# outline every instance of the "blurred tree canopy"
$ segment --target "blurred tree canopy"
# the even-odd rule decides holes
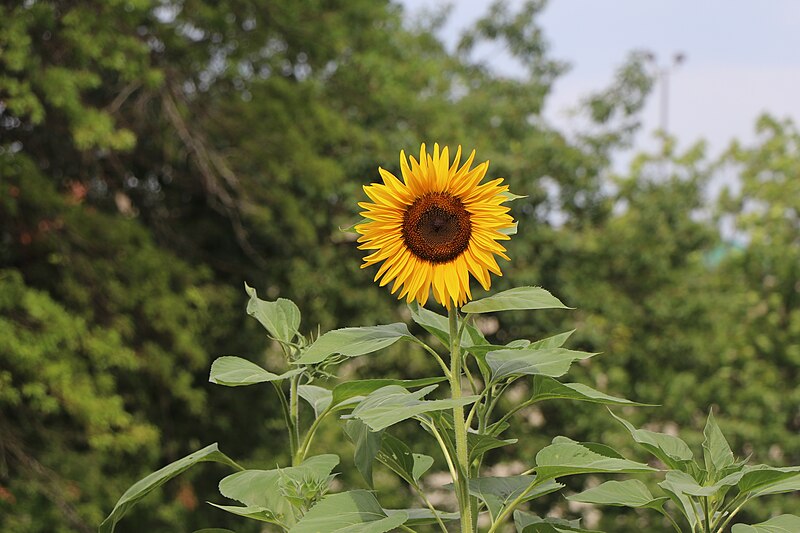
[[[624,415],[680,431],[696,443],[710,405],[740,454],[779,464],[800,462],[800,391],[796,387],[800,357],[799,133],[793,124],[764,117],[754,146],[733,145],[720,161],[709,161],[701,144],[678,154],[669,138],[662,153],[640,156],[623,177],[612,174],[610,157],[629,145],[652,82],[641,53],[632,53],[607,86],[581,103],[586,130],[569,136],[546,122],[541,109],[566,64],[551,57],[537,16],[546,3],[530,0],[517,11],[497,2],[451,52],[435,35],[445,13],[431,13],[411,21],[397,4],[371,0],[276,0],[260,4],[235,0],[0,0],[0,530],[17,532],[92,531],[132,480],[217,438],[227,453],[271,466],[285,459],[281,441],[270,438],[279,415],[262,391],[230,392],[207,385],[208,366],[218,354],[267,359],[272,349],[258,326],[245,320],[243,280],[271,298],[288,296],[303,309],[305,331],[384,322],[403,315],[403,307],[370,281],[351,236],[338,230],[356,221],[361,185],[377,179],[376,165],[397,172],[399,148],[414,151],[422,141],[474,147],[523,199],[513,205],[521,230],[510,244],[511,261],[496,286],[540,284],[580,311],[501,317],[494,336],[539,336],[578,327],[574,343],[606,354],[580,370],[598,389],[663,406]],[[239,523],[202,503],[211,494],[217,472],[209,466],[151,496],[120,531],[184,531]],[[517,456],[523,460],[558,433],[581,439],[627,442],[602,409],[561,403],[519,416],[528,435]],[[518,63],[512,78],[475,59],[473,51],[486,44],[501,45]],[[411,367],[390,356],[369,361],[372,372],[422,372],[435,366],[420,356]],[[724,169],[742,184],[711,204],[705,195],[710,178]],[[636,519],[607,517],[614,531],[641,531]],[[253,405],[264,405],[262,426],[246,423]]]

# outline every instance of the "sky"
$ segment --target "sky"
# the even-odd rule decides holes
[[[683,148],[701,139],[707,140],[711,155],[719,153],[735,138],[747,142],[757,138],[754,129],[756,118],[763,112],[800,121],[800,0],[551,0],[539,19],[550,46],[550,57],[568,62],[572,67],[556,84],[545,111],[545,117],[558,126],[568,130],[576,126],[566,111],[577,104],[582,97],[609,84],[616,69],[633,49],[647,49],[656,55],[658,64],[667,66],[677,52],[685,54],[686,62],[670,70],[668,128]],[[451,47],[457,40],[459,32],[485,13],[491,2],[487,0],[450,1],[451,15],[439,34]],[[644,127],[635,140],[636,149],[651,149],[657,145],[652,133],[659,125],[659,94],[657,89],[643,113]],[[445,0],[401,0],[412,14],[423,8],[447,5]],[[493,65],[500,73],[513,71],[513,61],[499,53],[493,56]],[[512,6],[521,4],[521,0],[509,0]]]

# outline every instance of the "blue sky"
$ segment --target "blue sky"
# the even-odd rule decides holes
[[[616,68],[632,49],[648,49],[656,54],[660,63],[667,63],[676,51],[686,53],[687,61],[675,70],[670,79],[669,129],[683,148],[701,138],[708,141],[712,153],[720,152],[734,137],[747,142],[755,137],[754,122],[762,111],[800,121],[800,0],[551,0],[540,20],[551,47],[552,57],[570,62],[572,69],[557,82],[545,113],[549,120],[564,128],[575,127],[566,111],[587,94],[608,85]],[[448,2],[453,6],[449,20],[440,31],[446,43],[454,43],[460,30],[482,15],[490,4],[490,0],[463,0]],[[637,148],[655,147],[651,133],[658,125],[658,97],[655,93],[644,113],[645,127],[636,140]],[[412,15],[422,8],[449,4],[443,0],[401,0]],[[493,61],[499,71],[512,71],[513,63],[501,56]],[[511,5],[520,5],[520,0],[510,0]]]

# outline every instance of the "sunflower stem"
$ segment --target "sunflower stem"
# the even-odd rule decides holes
[[[467,441],[467,433],[463,406],[455,406],[453,411],[457,468],[456,469],[457,479],[453,480],[458,490],[459,507],[461,527],[461,533],[473,533],[471,505],[469,490],[469,467]],[[462,363],[460,348],[460,331],[458,325],[458,309],[455,303],[451,301],[448,311],[450,339],[450,359],[451,366],[450,377],[451,395],[454,400],[462,397],[461,389]]]

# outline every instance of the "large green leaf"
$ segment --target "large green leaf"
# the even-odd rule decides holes
[[[328,389],[314,385],[300,385],[298,388],[298,392],[299,396],[307,401],[313,408],[317,418],[331,405],[332,399],[332,392]]]
[[[620,422],[629,432],[634,440],[650,453],[671,468],[692,474],[696,469],[693,460],[693,453],[687,444],[679,438],[671,435],[635,428],[632,424],[611,412],[612,416]]]
[[[563,376],[568,370],[573,362],[592,357],[596,354],[559,348],[544,349],[540,350],[524,348],[522,349],[504,349],[491,352],[486,355],[486,362],[491,370],[492,380],[496,382],[511,376],[520,375],[535,375],[539,374],[554,377]]]
[[[403,442],[390,434],[384,434],[378,456],[381,461],[403,478],[410,484],[414,485],[427,470],[432,466],[434,461],[432,457],[423,454],[413,453],[409,447]]]
[[[704,430],[705,439],[702,445],[704,454],[704,461],[706,466],[706,470],[712,474],[723,471],[727,467],[733,465],[735,461],[733,453],[728,443],[713,417],[713,413],[710,410]]]
[[[374,461],[381,447],[383,431],[373,432],[363,421],[356,419],[351,419],[346,422],[345,427],[345,432],[353,443],[355,448],[354,453],[354,462],[358,470],[369,486],[373,489],[373,478],[372,474]]]
[[[281,298],[274,302],[262,300],[257,297],[256,290],[245,283],[245,289],[250,298],[247,305],[247,313],[257,319],[272,337],[289,344],[298,332],[301,318],[300,312],[296,305],[290,300]]]
[[[793,475],[787,479],[780,481],[758,490],[756,493],[757,496],[761,496],[775,494],[780,494],[790,492],[800,491],[800,474]]]
[[[499,311],[516,310],[550,309],[555,308],[570,309],[546,290],[539,287],[520,287],[507,290],[488,297],[470,302],[462,307],[462,311],[466,313],[486,313]]]
[[[388,516],[383,510],[375,497],[370,491],[357,490],[327,496],[311,508],[302,518],[299,522],[290,529],[288,533],[385,533],[398,527],[408,519],[408,515],[404,512],[400,511]]]
[[[389,346],[401,339],[415,339],[409,332],[406,325],[402,323],[395,323],[386,325],[346,328],[330,331],[319,337],[312,345],[308,347],[294,363],[307,365],[319,363],[331,356],[337,354],[347,357],[355,357],[371,353]]]
[[[741,493],[753,492],[757,495],[762,495],[796,491],[800,490],[800,467],[787,467],[781,468],[765,465],[745,466],[742,477],[737,484],[737,486]]]
[[[168,481],[182,473],[194,465],[201,462],[216,462],[228,465],[239,470],[243,469],[227,456],[218,450],[218,444],[214,443],[166,466],[140,480],[134,484],[122,495],[109,515],[99,526],[99,533],[112,533],[116,525],[129,510],[148,494]]]
[[[261,511],[268,511],[281,520],[292,522],[292,505],[286,498],[283,489],[293,482],[309,482],[315,484],[323,484],[328,478],[332,470],[339,462],[339,457],[332,454],[326,454],[308,458],[300,466],[272,469],[274,470],[245,470],[226,477],[219,484],[220,493],[224,496],[244,504],[246,508],[224,509],[237,514],[246,513],[250,510]]]
[[[376,379],[356,380],[344,382],[339,384],[334,387],[332,395],[332,406],[341,406],[345,404],[349,405],[352,399],[365,396],[383,387],[391,385],[397,385],[406,388],[415,388],[429,385],[439,383],[447,379],[444,377],[431,377],[411,380],[389,379]]]
[[[517,476],[495,477],[482,477],[469,479],[469,491],[471,495],[479,498],[485,502],[493,521],[506,505],[521,495],[535,483],[536,475],[519,475]],[[561,489],[564,485],[552,480],[548,480],[532,488],[519,502],[525,502]]]
[[[644,406],[649,404],[643,404],[622,398],[611,396],[585,385],[578,383],[563,383],[546,375],[536,375],[533,380],[532,392],[532,396],[529,401],[535,402],[553,399],[566,399],[611,405],[633,405]]]
[[[648,465],[609,455],[603,455],[569,439],[561,438],[538,452],[536,456],[536,465],[535,469],[541,480],[551,479],[569,475],[589,473],[626,473],[651,472],[656,470],[648,466]]]
[[[784,514],[772,518],[762,523],[752,525],[738,524],[734,525],[732,529],[732,533],[796,533],[800,531],[800,517],[794,515]]]
[[[623,506],[638,508],[644,507],[662,510],[664,503],[670,498],[664,497],[655,498],[641,481],[632,479],[621,481],[608,481],[579,493],[567,497],[568,500],[602,505]]]
[[[270,372],[252,362],[242,358],[233,356],[224,356],[216,359],[212,364],[210,372],[209,381],[216,384],[227,386],[242,386],[266,382],[279,381],[301,373],[303,368],[295,368],[279,375]]]
[[[236,533],[233,531],[228,529],[220,528],[204,528],[199,530],[196,530],[192,533]]]
[[[361,401],[355,408],[349,417],[357,418],[365,422],[375,432],[407,419],[426,413],[466,405],[477,400],[478,396],[469,396],[457,399],[429,400],[431,401],[422,400],[423,397],[436,388],[436,384],[429,386],[412,393],[402,387],[395,385],[389,385],[373,392]]]
[[[601,533],[596,531],[584,529],[580,527],[580,520],[569,520],[558,518],[548,517],[544,518],[525,512],[518,510],[514,512],[514,520],[517,533],[565,533],[569,532],[586,533]]]

